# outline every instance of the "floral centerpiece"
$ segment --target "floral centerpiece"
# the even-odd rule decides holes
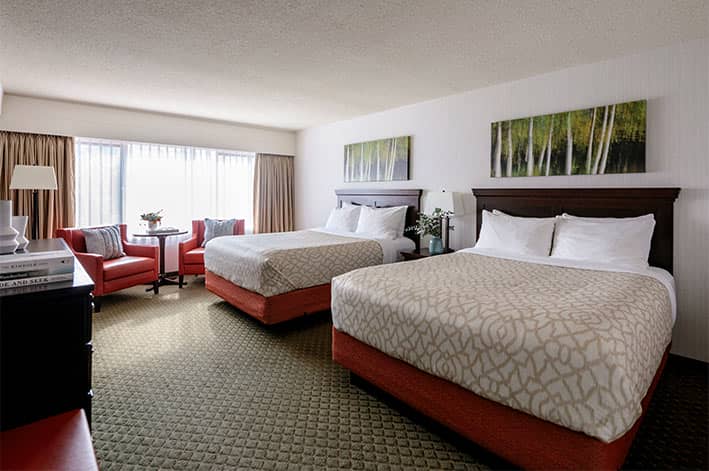
[[[148,222],[148,230],[153,231],[157,229],[160,223],[163,216],[161,214],[163,210],[158,211],[145,213],[140,215],[141,220]]]
[[[432,254],[438,254],[443,253],[443,247],[441,238],[442,232],[442,221],[443,217],[453,214],[451,211],[444,211],[437,207],[430,215],[424,213],[420,213],[416,224],[408,228],[407,231],[415,231],[419,236],[431,235],[431,239],[429,242],[429,252]]]

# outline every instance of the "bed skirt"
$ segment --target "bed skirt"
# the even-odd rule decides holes
[[[237,308],[268,325],[279,323],[305,315],[328,310],[330,306],[330,284],[325,284],[268,297],[240,287],[225,279],[206,270],[205,275],[205,285],[207,289]]]
[[[624,461],[646,411],[665,365],[669,351],[668,347],[647,393],[642,402],[643,414],[628,432],[613,442],[606,443],[582,433],[571,430],[484,398],[451,382],[426,373],[400,360],[394,358],[348,335],[333,328],[332,343],[332,359],[363,379],[459,434],[518,466],[527,469],[619,469]]]

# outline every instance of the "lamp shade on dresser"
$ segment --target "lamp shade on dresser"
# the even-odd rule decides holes
[[[32,239],[37,239],[39,232],[39,197],[38,190],[57,190],[57,182],[55,169],[50,166],[24,165],[16,165],[13,170],[12,178],[10,184],[10,190],[31,190],[33,198],[32,215]]]

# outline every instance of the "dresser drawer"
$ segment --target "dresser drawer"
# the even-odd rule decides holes
[[[52,354],[42,355],[40,350],[34,345],[27,347],[22,351],[16,351],[14,356],[9,358],[4,354],[2,358],[2,394],[0,398],[0,426],[3,430],[64,411],[84,407],[86,403],[86,394],[91,388],[91,365],[92,345],[86,344],[82,347],[54,351]],[[24,404],[25,408],[18,408],[16,404]]]
[[[90,309],[90,302],[88,296],[75,297],[57,296],[49,299],[50,303],[46,305],[32,305],[21,299],[4,299],[0,311],[2,315],[2,329],[0,333],[3,344],[3,351],[12,348],[22,348],[26,346],[28,341],[32,342],[36,349],[41,349],[48,356],[59,350],[83,345],[92,339],[92,315]]]

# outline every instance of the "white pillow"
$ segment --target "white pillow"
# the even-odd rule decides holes
[[[521,255],[549,256],[554,230],[555,218],[537,218],[515,217],[498,211],[490,212],[483,209],[481,230],[475,248],[493,249]]]
[[[364,206],[361,209],[359,219],[356,230],[357,233],[366,233],[376,237],[391,239],[395,239],[403,237],[406,215],[408,207],[404,206],[381,208],[375,208]]]
[[[571,215],[567,213],[562,213],[561,217],[565,219],[569,219],[580,220],[590,222],[610,222],[629,221],[633,221],[650,220],[654,221],[654,216],[652,213],[640,216],[634,217],[622,218],[600,217],[583,217]]]
[[[326,229],[341,231],[354,232],[357,226],[361,207],[352,205],[343,205],[343,208],[335,208],[331,211],[325,226]]]
[[[561,215],[557,220],[553,248],[551,256],[557,258],[597,261],[627,266],[647,266],[652,236],[654,230],[655,222],[653,215],[648,215],[635,218],[578,218]]]

